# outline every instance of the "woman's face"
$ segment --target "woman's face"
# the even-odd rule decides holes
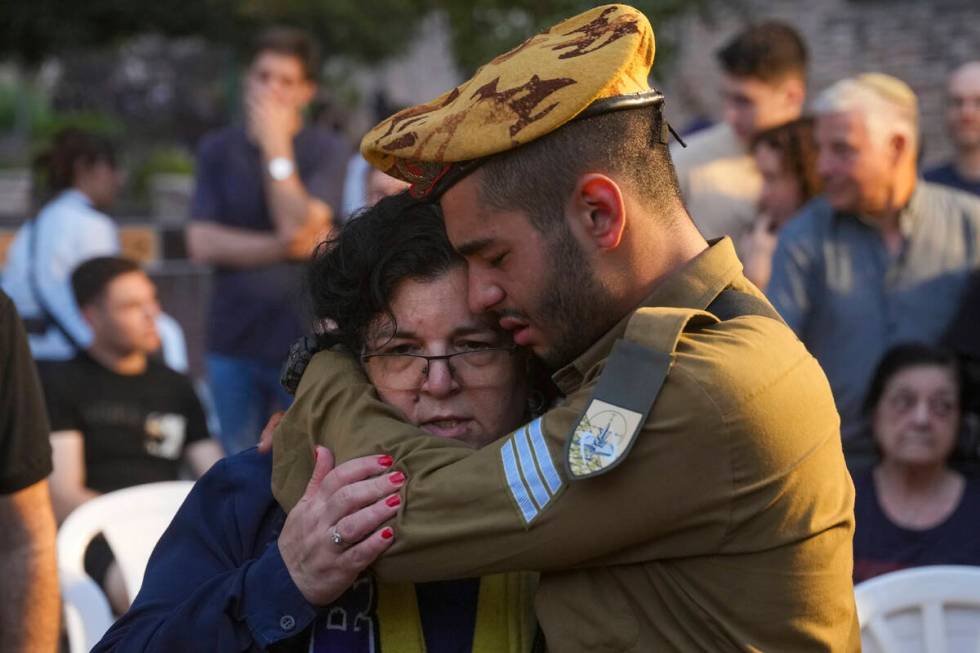
[[[87,164],[80,163],[75,172],[73,185],[87,195],[95,207],[107,209],[113,205],[121,189],[124,179],[123,174],[115,165],[103,160],[97,160]]]
[[[429,362],[426,376],[426,361],[412,358],[372,357],[365,360],[366,372],[383,400],[401,410],[409,421],[438,436],[454,438],[478,448],[514,430],[523,420],[527,396],[524,356],[520,352],[498,351]],[[465,268],[457,266],[435,280],[405,279],[396,288],[390,305],[398,325],[395,333],[386,320],[380,320],[366,344],[365,354],[418,354],[434,356],[512,346],[510,339],[488,316],[471,314],[467,306]]]
[[[949,368],[933,365],[921,365],[906,368],[896,373],[887,383],[874,412],[873,421],[873,432],[885,460],[910,465],[932,465],[944,463],[953,449],[959,425],[960,412],[957,381]]]
[[[781,152],[761,142],[754,150],[754,158],[763,180],[763,184],[759,202],[759,210],[770,217],[775,225],[782,225],[798,211],[803,202],[800,184],[793,174],[786,169]]]

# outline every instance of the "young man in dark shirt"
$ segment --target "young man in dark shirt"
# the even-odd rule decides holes
[[[70,361],[44,364],[40,367],[49,413],[54,464],[51,484],[53,505],[59,524],[75,508],[99,494],[139,484],[177,479],[181,462],[186,460],[195,476],[200,476],[221,457],[221,447],[209,437],[204,412],[189,379],[148,356],[160,345],[155,320],[159,311],[154,284],[134,262],[122,258],[102,257],[82,263],[71,276],[76,300],[94,335],[91,347]],[[103,555],[89,554],[86,567],[105,585],[115,609],[122,611],[129,603],[118,594],[122,581],[103,549]]]
[[[270,413],[287,407],[289,398],[279,385],[279,370],[291,344],[309,330],[301,296],[301,265],[331,226],[333,213],[339,206],[348,146],[333,132],[304,123],[302,112],[315,94],[318,65],[314,44],[304,32],[277,27],[259,36],[244,82],[244,121],[208,134],[199,146],[195,188],[187,237],[190,257],[215,268],[208,321],[208,375],[225,450],[229,455],[254,445]]]
[[[952,159],[925,172],[923,176],[928,181],[953,187],[980,196],[980,60],[963,64],[950,75],[947,86],[945,118],[947,131],[955,151]]]

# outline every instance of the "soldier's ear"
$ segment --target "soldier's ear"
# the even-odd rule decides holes
[[[626,221],[625,203],[619,186],[608,176],[596,173],[588,173],[579,178],[571,201],[570,214],[573,232],[577,231],[585,243],[599,250],[612,250],[617,248],[622,240]]]

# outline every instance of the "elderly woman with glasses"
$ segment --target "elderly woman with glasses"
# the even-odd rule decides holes
[[[286,516],[270,493],[272,457],[252,449],[222,461],[198,482],[151,557],[141,590],[129,612],[108,632],[95,651],[223,651],[296,650],[322,652],[531,651],[535,632],[531,599],[535,577],[527,574],[502,574],[483,578],[401,585],[381,584],[363,572],[398,536],[383,524],[400,510],[399,488],[407,481],[403,473],[391,471],[394,461],[383,453],[334,466],[330,452],[317,447],[313,476],[299,505]],[[320,330],[318,347],[341,346],[359,353],[368,377],[390,408],[435,436],[457,440],[461,446],[480,447],[510,432],[530,417],[530,360],[489,317],[472,313],[467,306],[465,266],[448,242],[437,208],[400,195],[381,200],[345,225],[335,239],[323,245],[311,267],[310,282],[314,310]]]
[[[980,481],[965,477],[949,465],[962,423],[963,394],[961,377],[955,356],[929,345],[910,343],[896,346],[887,352],[878,366],[870,388],[865,407],[870,417],[873,438],[882,459],[876,467],[855,477],[856,500],[855,504],[854,581],[859,582],[883,573],[909,567],[940,564],[978,565],[980,561]]]

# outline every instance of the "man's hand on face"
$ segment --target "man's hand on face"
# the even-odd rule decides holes
[[[292,155],[292,139],[299,132],[301,125],[301,117],[295,108],[281,98],[272,89],[260,89],[251,93],[245,100],[246,125],[249,136],[261,149],[266,158],[272,158]]]

